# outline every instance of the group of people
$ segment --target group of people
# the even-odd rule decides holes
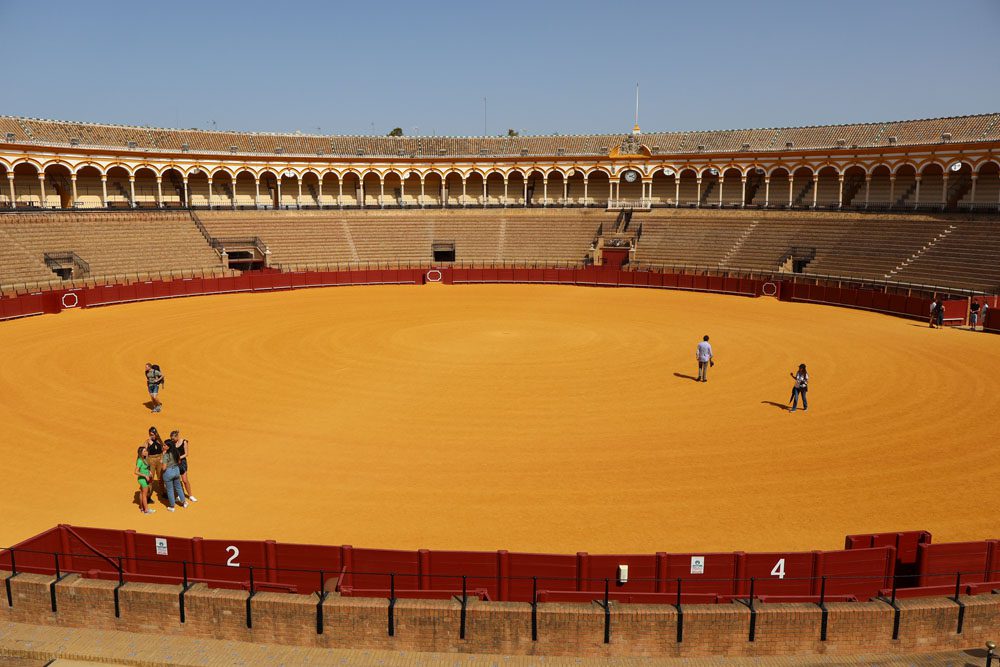
[[[138,447],[134,473],[137,479],[139,488],[139,509],[144,514],[151,514],[156,511],[150,507],[154,488],[161,500],[166,497],[168,511],[174,512],[177,505],[187,509],[189,502],[197,502],[197,498],[193,495],[188,475],[188,459],[190,452],[189,440],[180,438],[180,431],[171,431],[169,439],[163,440],[154,425],[148,429],[148,439]]]
[[[970,329],[976,331],[981,320],[986,325],[986,316],[990,306],[985,301],[980,304],[979,300],[974,298],[969,305],[969,317]],[[930,305],[929,328],[943,328],[944,324],[945,306],[945,302],[944,298],[935,298]]]
[[[798,370],[790,374],[794,381],[792,392],[789,402],[789,412],[796,412],[800,398],[802,399],[803,412],[808,410],[807,394],[808,390],[809,377],[805,363],[799,365]],[[709,367],[714,367],[714,356],[709,336],[705,335],[697,345],[695,354],[698,365],[698,374],[696,381],[707,382],[707,375]]]

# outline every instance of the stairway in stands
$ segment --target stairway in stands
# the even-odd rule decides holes
[[[890,279],[894,277],[901,271],[925,254],[926,252],[945,239],[956,229],[956,225],[949,225],[949,227],[941,232],[931,240],[918,251],[903,261],[892,270],[885,274],[885,278]]]
[[[914,195],[917,187],[917,183],[913,182],[907,189],[903,194],[896,199],[895,204],[896,207],[900,207],[904,206],[909,198]]]
[[[860,175],[855,175],[851,180],[845,181],[842,201],[845,208],[852,204],[859,191],[865,186],[866,180],[864,176]]]
[[[350,251],[352,261],[356,262],[360,259],[356,244],[351,231],[350,227],[345,219],[340,221],[343,232],[347,240]]]
[[[804,201],[806,201],[806,197],[810,197],[809,202],[811,205],[811,194],[814,187],[814,182],[810,179],[793,200],[793,206],[802,206]]]
[[[957,181],[950,183],[946,197],[946,208],[951,209],[957,208],[958,203],[968,194],[972,186],[972,180],[970,174],[962,174]]]
[[[705,206],[708,199],[711,194],[715,188],[717,182],[713,181],[714,182],[710,182],[703,192],[700,199],[700,205]]]
[[[505,217],[500,220],[499,237],[497,247],[496,261],[500,261],[505,257],[504,253],[506,248],[507,226],[507,218]]]
[[[735,242],[717,264],[721,267],[726,267],[729,261],[743,246],[752,233],[759,224],[759,220],[753,220],[741,234]]]

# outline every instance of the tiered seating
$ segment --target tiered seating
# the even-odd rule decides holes
[[[221,239],[231,239],[260,237],[271,252],[271,262],[272,266],[293,267],[297,265],[349,263],[358,259],[352,252],[347,229],[339,215],[322,212],[256,211],[214,211],[200,213],[199,217],[212,236]]]
[[[1000,223],[994,220],[955,221],[950,224],[950,232],[939,241],[925,250],[915,259],[895,274],[895,278],[902,281],[926,284],[960,285],[985,290],[996,289],[1000,281]]]
[[[636,259],[643,262],[683,265],[718,266],[726,250],[732,247],[750,221],[739,224],[730,219],[718,217],[678,218],[666,213],[657,212],[648,217],[633,217],[633,223],[642,222],[642,234],[637,246]]]
[[[149,212],[83,214],[61,213],[6,214],[0,217],[0,228],[4,235],[0,258],[0,286],[50,281],[55,277],[43,262],[43,253],[73,251],[90,265],[89,278],[93,280],[130,274],[164,272],[221,267],[220,257],[209,247],[187,213]]]

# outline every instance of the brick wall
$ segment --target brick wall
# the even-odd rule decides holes
[[[8,606],[5,591],[0,592],[0,621],[126,631],[163,636],[177,635],[318,647],[565,656],[646,656],[693,657],[714,655],[751,656],[817,654],[919,653],[959,649],[981,644],[1000,632],[1000,595],[966,596],[963,633],[956,634],[959,606],[948,598],[900,599],[899,639],[892,640],[894,610],[883,602],[829,603],[828,640],[820,641],[821,611],[815,604],[758,604],[753,642],[749,642],[751,611],[743,604],[683,606],[683,641],[677,642],[678,612],[673,606],[613,604],[610,616],[610,644],[604,644],[605,613],[599,604],[540,603],[537,608],[537,641],[532,641],[530,604],[468,600],[465,640],[460,639],[460,603],[456,601],[399,600],[394,609],[394,637],[388,636],[389,604],[385,599],[341,597],[332,593],[323,604],[323,634],[317,634],[318,597],[275,593],[258,593],[251,602],[252,629],[247,627],[247,593],[195,585],[185,595],[186,623],[180,623],[180,586],[129,583],[119,589],[119,616],[115,617],[114,594],[117,582],[68,576],[55,585],[57,612],[52,613],[50,575],[21,574],[9,581],[14,606]],[[0,581],[10,574],[0,571]]]

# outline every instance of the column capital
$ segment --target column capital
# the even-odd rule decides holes
[[[72,173],[70,176],[71,181],[76,181],[77,179],[77,175],[76,173]]]
[[[7,175],[8,180],[14,180],[14,173],[11,169],[11,171],[8,171],[6,175]]]
[[[108,178],[106,174],[102,174],[99,179],[103,182],[107,182]]]
[[[45,178],[45,172],[43,171],[39,172],[38,173],[38,177],[40,180],[44,180]]]

